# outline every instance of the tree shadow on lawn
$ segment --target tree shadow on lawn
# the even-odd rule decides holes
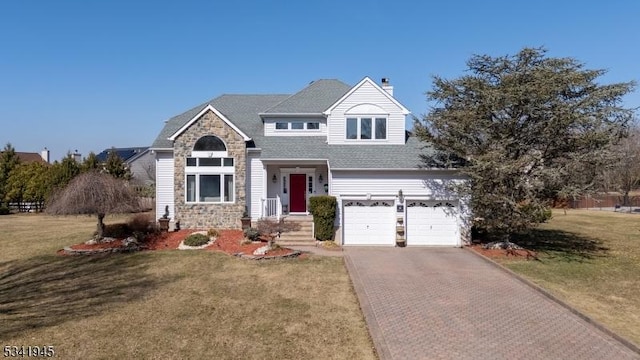
[[[0,339],[5,339],[31,329],[56,325],[64,322],[97,314],[105,310],[107,305],[120,304],[138,299],[158,285],[160,281],[145,274],[147,266],[143,257],[132,255],[108,255],[104,256],[40,256],[25,260],[4,262],[0,263],[0,333]]]
[[[597,239],[588,237],[573,233],[560,230],[538,229],[531,229],[528,233],[513,235],[512,240],[515,243],[527,249],[546,254],[551,257],[561,258],[566,261],[583,261],[599,257],[605,256],[609,249],[603,245],[603,242]]]

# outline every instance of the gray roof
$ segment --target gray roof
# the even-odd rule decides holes
[[[328,159],[331,169],[416,169],[422,167],[421,154],[433,155],[434,149],[413,136],[409,136],[405,145],[365,145],[361,144],[347,145],[328,145],[324,136],[304,137],[273,137],[263,137],[260,146],[262,150],[261,158],[265,160],[274,159]]]
[[[173,148],[173,141],[167,139],[171,136],[209,104],[218,110],[248,136],[252,137],[263,133],[262,121],[258,113],[276,104],[289,97],[289,95],[235,95],[225,94],[197,106],[189,110],[166,121],[165,125],[151,147],[154,148]]]
[[[181,128],[209,104],[219,111],[254,141],[255,147],[262,148],[261,159],[327,159],[332,169],[404,169],[417,168],[421,166],[420,154],[432,154],[434,150],[414,137],[408,135],[406,145],[328,145],[326,136],[284,137],[273,136],[265,137],[260,114],[281,114],[285,113],[308,114],[318,114],[326,110],[350,90],[349,86],[338,80],[317,80],[294,95],[223,95],[206,102],[168,120],[151,147],[172,149],[173,142],[167,139]]]
[[[264,114],[318,114],[325,111],[351,89],[352,87],[336,79],[321,79],[313,82],[305,88],[265,111]]]

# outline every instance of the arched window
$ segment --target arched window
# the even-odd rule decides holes
[[[223,141],[216,136],[210,135],[208,136],[204,136],[197,140],[193,148],[193,151],[227,151],[226,147]]]

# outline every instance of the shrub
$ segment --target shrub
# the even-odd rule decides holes
[[[106,224],[104,230],[103,237],[119,238],[126,238],[132,233],[127,223],[116,223],[114,224]]]
[[[314,218],[315,237],[319,240],[331,240],[333,237],[337,202],[336,197],[324,195],[326,196],[314,196],[310,198],[310,211]]]
[[[127,224],[132,234],[137,240],[141,241],[145,239],[150,235],[157,234],[160,232],[158,224],[154,220],[150,215],[146,214],[136,214],[130,219]]]
[[[9,215],[10,213],[10,209],[7,207],[3,205],[0,205],[0,215]]]
[[[219,236],[219,232],[218,230],[214,228],[210,228],[207,232],[207,235],[210,237],[215,237]]]
[[[184,244],[188,246],[194,246],[192,247],[200,246],[204,245],[210,241],[210,238],[206,235],[198,233],[189,235],[184,241]]]
[[[245,228],[244,233],[245,237],[252,241],[255,241],[259,239],[260,233],[256,228],[251,227],[246,229]]]

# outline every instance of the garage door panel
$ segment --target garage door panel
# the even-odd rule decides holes
[[[393,202],[367,201],[359,201],[355,202],[345,202],[343,215],[344,217],[344,241],[345,245],[391,245],[395,244],[395,224],[393,216]]]
[[[410,246],[429,246],[434,245],[453,246],[457,246],[458,242],[458,235],[457,211],[451,202],[429,201],[408,201],[407,205],[407,244]]]

